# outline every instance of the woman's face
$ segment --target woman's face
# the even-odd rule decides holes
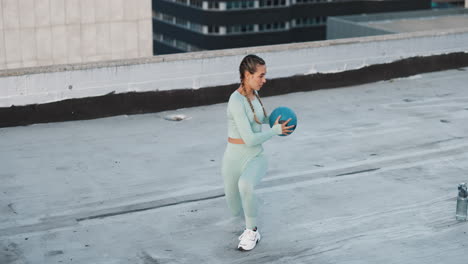
[[[250,88],[254,90],[259,91],[266,82],[266,77],[265,79],[266,71],[266,66],[264,65],[256,65],[256,70],[254,74],[250,74],[247,70],[246,74],[246,78],[247,84]]]

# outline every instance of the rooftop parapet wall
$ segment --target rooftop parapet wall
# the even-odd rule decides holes
[[[382,21],[390,20],[407,19],[421,19],[433,17],[447,16],[468,15],[468,10],[461,8],[451,8],[447,9],[433,9],[427,10],[407,11],[393,12],[370,14],[339,16],[337,17],[348,21],[359,22]]]
[[[440,32],[420,32],[315,42],[191,53],[160,56],[142,59],[19,69],[0,71],[0,126],[92,118],[121,114],[131,114],[149,112],[221,102],[226,102],[228,93],[239,83],[238,64],[246,54],[256,53],[267,61],[269,83],[262,91],[262,95],[336,87],[414,74],[430,71],[468,66],[468,29]],[[396,68],[394,63],[403,60],[405,66]],[[359,71],[364,69],[374,69],[363,76]],[[324,76],[328,76],[327,85],[323,85]],[[443,62],[438,62],[437,56],[442,56]],[[425,62],[416,58],[428,58]],[[349,75],[352,71],[358,75]],[[456,56],[446,57],[451,54]]]

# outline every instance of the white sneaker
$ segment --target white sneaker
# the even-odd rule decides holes
[[[261,238],[260,234],[258,231],[254,231],[250,229],[245,229],[245,230],[241,236],[239,236],[239,240],[240,240],[238,247],[239,250],[244,251],[248,251],[253,249],[260,240]]]

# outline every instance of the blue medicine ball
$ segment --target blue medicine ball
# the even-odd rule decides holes
[[[291,119],[288,124],[288,126],[294,125],[296,126],[290,129],[294,131],[297,126],[297,119],[296,115],[293,110],[287,107],[279,107],[275,109],[274,109],[270,115],[269,118],[269,123],[272,128],[274,124],[279,115],[281,115],[281,117],[279,121],[279,123],[283,123],[289,119],[290,117]],[[279,135],[282,136],[286,136],[284,135]],[[289,133],[290,134],[293,132]]]

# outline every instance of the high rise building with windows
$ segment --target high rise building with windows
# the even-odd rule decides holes
[[[153,44],[154,54],[164,54],[195,51],[244,47],[319,40],[324,40],[326,36],[326,25],[327,17],[343,15],[425,9],[431,8],[431,0],[298,0],[153,0]]]

